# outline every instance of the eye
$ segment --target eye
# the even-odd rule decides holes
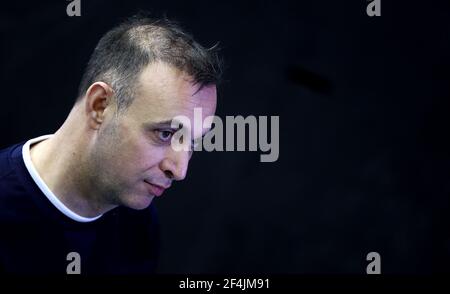
[[[172,131],[164,130],[160,130],[162,131],[157,131],[157,133],[158,139],[164,142],[166,142],[170,141],[173,135],[173,133]]]

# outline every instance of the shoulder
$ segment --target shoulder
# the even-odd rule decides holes
[[[13,172],[13,167],[12,167],[10,159],[13,152],[13,151],[17,145],[14,145],[0,150],[0,180],[12,172]]]
[[[9,193],[8,188],[17,178],[15,175],[16,171],[16,165],[19,165],[21,163],[17,159],[18,156],[22,154],[21,150],[22,150],[23,143],[21,144],[17,144],[0,150],[0,196],[5,193]]]
[[[23,164],[22,155],[22,150],[23,142],[0,150],[0,220],[10,219],[10,217],[16,218],[20,215],[24,215],[24,213],[18,213],[23,211],[28,213],[28,208],[30,204],[30,198],[29,193],[26,188],[20,174],[21,166],[19,165]]]
[[[23,162],[22,149],[23,145],[24,147],[25,141],[20,143],[12,145],[11,146],[0,149],[0,179],[1,179],[14,171],[14,167],[19,164]]]

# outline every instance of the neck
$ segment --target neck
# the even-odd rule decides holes
[[[49,188],[62,203],[71,210],[81,216],[86,217],[94,217],[104,213],[112,209],[117,206],[106,203],[100,192],[94,187],[90,187],[88,167],[86,157],[89,140],[86,136],[86,127],[81,122],[80,115],[75,107],[71,112],[63,125],[52,137],[36,144],[30,147],[30,157],[38,173]]]

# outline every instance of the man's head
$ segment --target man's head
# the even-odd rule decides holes
[[[86,155],[81,163],[86,187],[102,197],[101,202],[113,205],[122,205],[137,209],[143,209],[151,203],[153,196],[157,196],[175,180],[181,180],[185,178],[189,161],[192,154],[187,151],[175,151],[171,146],[171,137],[177,131],[171,128],[171,121],[175,116],[183,115],[193,120],[194,108],[202,108],[203,118],[214,115],[216,106],[216,86],[220,80],[221,65],[215,49],[205,49],[173,23],[167,20],[154,21],[147,18],[134,17],[105,34],[99,42],[88,64],[79,89],[79,95],[75,107],[82,113],[81,117],[85,123]],[[205,129],[199,133],[190,133],[194,141],[209,130]]]

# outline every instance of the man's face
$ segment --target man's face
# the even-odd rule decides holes
[[[194,108],[202,108],[202,122],[205,117],[214,115],[216,106],[216,86],[207,86],[198,91],[199,85],[193,85],[191,79],[184,73],[164,63],[152,63],[141,74],[139,79],[135,98],[130,106],[121,114],[116,117],[113,108],[108,106],[105,110],[105,118],[95,138],[91,154],[92,170],[94,177],[93,181],[107,202],[114,205],[122,205],[136,209],[144,209],[149,205],[154,197],[170,186],[173,180],[181,180],[185,178],[192,153],[188,151],[175,151],[171,146],[172,135],[178,130],[171,128],[170,122],[176,116],[182,115],[189,118],[194,127]],[[210,129],[193,128],[190,132],[192,140],[198,139]]]

